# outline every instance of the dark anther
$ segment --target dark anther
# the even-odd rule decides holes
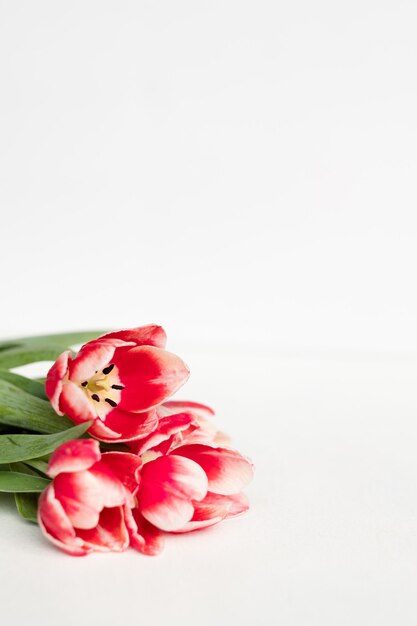
[[[109,406],[116,407],[117,405],[118,404],[114,401],[108,398],[105,398],[105,401],[109,404],[111,405]]]
[[[85,381],[80,384],[84,387],[86,387],[88,385],[88,381]]]
[[[91,398],[97,402],[101,401],[100,400],[99,396],[96,394],[94,394],[90,397],[93,397]]]
[[[114,364],[110,364],[109,366],[105,367],[102,371],[105,375],[109,374],[113,369],[114,368]]]
[[[112,384],[112,389],[121,390],[123,390],[125,386],[121,385],[114,384],[113,386]]]

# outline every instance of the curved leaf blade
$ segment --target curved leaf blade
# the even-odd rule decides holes
[[[82,344],[88,341],[96,338],[106,332],[102,330],[61,333],[49,335],[32,336],[7,340],[0,343],[0,367],[4,369],[8,369],[34,362],[49,361],[54,361],[64,351],[77,344]]]
[[[45,390],[45,384],[37,380],[31,379],[26,377],[19,374],[13,373],[7,370],[0,370],[0,379],[9,382],[20,389],[32,395],[40,398],[45,400],[47,398]]]
[[[53,452],[58,446],[67,441],[78,438],[85,433],[91,424],[91,422],[87,422],[58,433],[49,435],[28,435],[24,434],[10,435],[0,435],[0,463],[15,463],[45,456]]]
[[[50,402],[31,395],[5,380],[0,379],[0,423],[25,429],[43,433],[56,433],[72,427],[73,423],[66,417],[57,415],[52,408]]]
[[[0,471],[0,492],[11,493],[39,493],[45,489],[51,481],[48,479],[32,475],[22,473],[7,471]]]
[[[14,493],[15,501],[18,512],[22,518],[30,522],[37,523],[38,496],[38,494],[34,493]]]

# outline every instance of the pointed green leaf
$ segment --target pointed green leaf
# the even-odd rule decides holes
[[[37,458],[51,453],[61,444],[72,439],[76,439],[85,433],[91,424],[91,422],[87,422],[58,433],[49,435],[0,435],[0,461],[3,463],[14,463]]]
[[[57,415],[52,408],[49,402],[33,396],[10,383],[10,382],[0,379],[0,423],[6,424],[28,430],[44,433],[54,433],[62,431],[74,425],[67,417]]]
[[[47,479],[27,474],[8,471],[0,471],[0,492],[17,493],[15,492],[37,493],[43,491],[51,481]]]
[[[14,493],[15,501],[17,509],[22,518],[33,523],[37,523],[37,516],[38,502],[39,496],[35,493]]]
[[[39,472],[41,472],[46,475],[47,473],[47,469],[48,465],[47,461],[40,458],[35,458],[37,459],[29,459],[25,461],[26,464],[32,468],[33,468]]]
[[[84,343],[101,335],[107,331],[94,330],[96,331],[87,331],[55,334],[51,335],[35,336],[19,338],[0,342],[0,368],[8,369],[34,362],[47,361],[53,361],[64,351],[77,344]]]
[[[67,348],[59,345],[49,344],[45,344],[39,347],[22,344],[21,346],[1,351],[0,352],[0,368],[4,369],[8,369],[24,365],[29,363],[47,361],[55,361],[62,352]]]
[[[31,379],[21,375],[5,370],[0,370],[0,379],[7,381],[11,383],[15,386],[30,394],[43,399],[47,399],[45,391],[45,384],[39,381]]]

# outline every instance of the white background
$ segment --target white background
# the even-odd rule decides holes
[[[416,449],[417,300],[416,287],[417,4],[411,0],[286,2],[200,1],[44,1],[0,0],[0,86],[1,336],[8,336],[87,328],[118,328],[153,322],[166,326],[172,347],[191,363],[192,377],[186,395],[215,405],[219,410],[219,426],[235,434],[236,444],[255,459],[258,477],[251,488],[252,510],[248,516],[202,534],[172,540],[160,560],[133,554],[72,560],[47,547],[34,528],[20,524],[6,498],[1,509],[3,554],[8,555],[2,570],[9,622],[34,615],[45,623],[56,622],[62,609],[66,625],[88,613],[89,623],[109,624],[134,615],[138,622],[265,625],[416,624],[417,612],[415,596],[417,560]],[[73,595],[80,600],[73,617],[64,607]]]

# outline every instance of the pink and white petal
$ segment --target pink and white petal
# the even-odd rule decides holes
[[[183,437],[178,437],[176,445],[182,445],[182,439],[184,443],[206,443],[214,441],[218,432],[216,425],[208,419],[214,415],[214,411],[208,406],[194,402],[186,401],[167,401],[157,408],[160,417],[171,416],[176,415],[177,411],[182,411],[183,414],[189,414],[193,419],[193,427],[183,433]]]
[[[101,441],[108,442],[115,442],[119,441],[121,434],[109,428],[98,418],[94,422],[88,430],[89,434]]]
[[[174,532],[179,533],[190,532],[208,527],[218,523],[226,519],[242,514],[248,510],[249,506],[248,500],[244,494],[237,494],[228,496],[224,496],[208,492],[207,496],[200,502],[194,502],[194,514],[192,520],[179,530]]]
[[[158,424],[157,413],[153,410],[140,413],[132,413],[122,410],[117,407],[108,413],[106,417],[106,427],[113,431],[119,433],[118,441],[123,442],[133,441],[145,437],[155,429]],[[103,441],[108,440],[103,437]]]
[[[93,410],[92,406],[84,392],[78,386],[71,382],[66,382],[63,386],[60,398],[60,408],[61,412],[66,414],[70,419],[76,423],[81,423],[96,419],[96,415]]]
[[[225,518],[228,514],[232,505],[232,502],[229,497],[208,492],[205,498],[199,502],[195,502],[194,505],[195,510],[192,521],[202,521],[215,518]]]
[[[50,458],[47,471],[49,476],[54,477],[62,472],[76,472],[88,469],[100,460],[101,456],[100,450],[98,442],[90,439],[76,440],[69,441],[59,446],[54,452]]]
[[[142,469],[142,481],[138,493],[139,507],[143,516],[151,523],[161,530],[170,531],[180,528],[193,517],[194,509],[192,500],[202,500],[207,492],[207,478],[203,470],[194,461],[173,455],[158,458],[145,464]]]
[[[125,517],[126,523],[129,533],[131,546],[143,553],[149,555],[157,555],[162,551],[165,543],[165,539],[163,533],[144,518],[141,514],[138,508],[132,509],[125,507]]]
[[[226,518],[234,517],[242,514],[246,512],[249,508],[249,501],[245,494],[239,493],[240,494],[235,494],[228,497],[231,502],[231,505],[228,513]]]
[[[118,452],[107,452],[102,455],[102,464],[106,465],[123,485],[134,495],[138,488],[140,480],[140,470],[142,466],[142,460],[137,455],[124,452]]]
[[[49,534],[51,534],[57,539],[64,542],[75,539],[76,534],[72,525],[60,503],[55,496],[54,484],[52,482],[42,493],[39,500],[38,509],[38,519],[47,530]]]
[[[210,418],[215,415],[214,410],[210,407],[206,405],[199,403],[191,401],[185,401],[187,400],[180,401],[174,400],[176,401],[170,401],[164,402],[161,408],[166,410],[171,414],[187,412],[191,412],[200,416],[204,418]]]
[[[163,328],[157,325],[147,325],[139,327],[108,333],[101,338],[117,338],[128,342],[132,342],[136,345],[147,345],[164,348],[166,344],[166,334]]]
[[[194,512],[194,508],[190,500],[173,495],[168,492],[159,485],[152,488],[152,491],[147,489],[143,482],[143,495],[139,495],[140,509],[144,518],[161,530],[168,532],[174,531],[184,526],[192,517]]]
[[[192,519],[178,532],[189,532],[201,529],[218,523],[227,517],[231,507],[232,503],[228,496],[222,496],[208,492],[205,498],[199,502],[194,502],[194,513]]]
[[[97,339],[86,344],[82,347],[75,358],[72,362],[69,369],[69,374],[70,380],[81,382],[90,378],[95,374],[95,372],[102,369],[111,362],[116,349],[131,347],[135,345],[133,342],[126,342],[119,339]]]
[[[75,531],[66,515],[62,506],[55,496],[53,484],[47,487],[45,491],[41,494],[38,507],[38,522],[41,529],[46,538],[61,549],[70,554],[76,556],[83,556],[87,554],[91,551],[84,546],[82,540],[76,537]]]
[[[105,496],[101,490],[101,485],[90,470],[73,473],[60,473],[54,480],[55,496],[62,505],[64,510],[72,525],[77,528],[94,528],[97,524],[99,519],[99,515],[104,505]]]
[[[63,380],[68,371],[68,367],[70,360],[71,351],[65,351],[57,359],[48,372],[45,385],[45,390],[53,408],[59,415],[63,414],[59,406],[59,400],[62,390],[63,384]]]
[[[195,416],[193,426],[183,433],[181,438],[177,438],[176,447],[184,445],[193,444],[197,443],[210,444],[214,443],[215,438],[218,431],[215,425],[204,418]]]
[[[137,454],[141,454],[167,440],[174,434],[181,432],[189,428],[193,421],[192,416],[186,413],[181,413],[159,419],[157,427],[152,433],[145,438],[139,441],[134,449]],[[159,406],[157,411],[159,415]]]
[[[253,466],[249,459],[243,456],[236,451],[230,449],[214,447],[200,444],[193,444],[184,446],[175,449],[175,454],[191,459],[200,465],[204,470],[208,478],[208,491],[222,495],[229,495],[238,493],[250,482],[253,476]]]
[[[161,403],[176,391],[179,387],[185,383],[189,376],[189,369],[179,357],[160,348],[149,346],[139,346],[128,350],[115,352],[113,360],[118,369],[118,373],[121,383],[125,388],[122,392],[119,407],[124,410],[135,412],[145,411]]]
[[[194,521],[192,520],[188,522],[180,529],[172,532],[176,534],[180,534],[189,532],[193,532],[199,530],[212,526],[220,522],[225,518],[221,517],[215,517],[217,518],[206,519],[208,520]]]
[[[90,473],[96,479],[101,493],[103,497],[103,506],[109,508],[121,506],[126,503],[129,495],[124,485],[104,462],[98,462],[90,469]]]
[[[95,551],[104,552],[121,552],[127,549],[129,542],[129,535],[124,519],[123,508],[120,506],[109,508],[104,508],[100,515],[97,525],[93,528],[89,529],[77,529],[77,535],[83,540],[85,545]]]

